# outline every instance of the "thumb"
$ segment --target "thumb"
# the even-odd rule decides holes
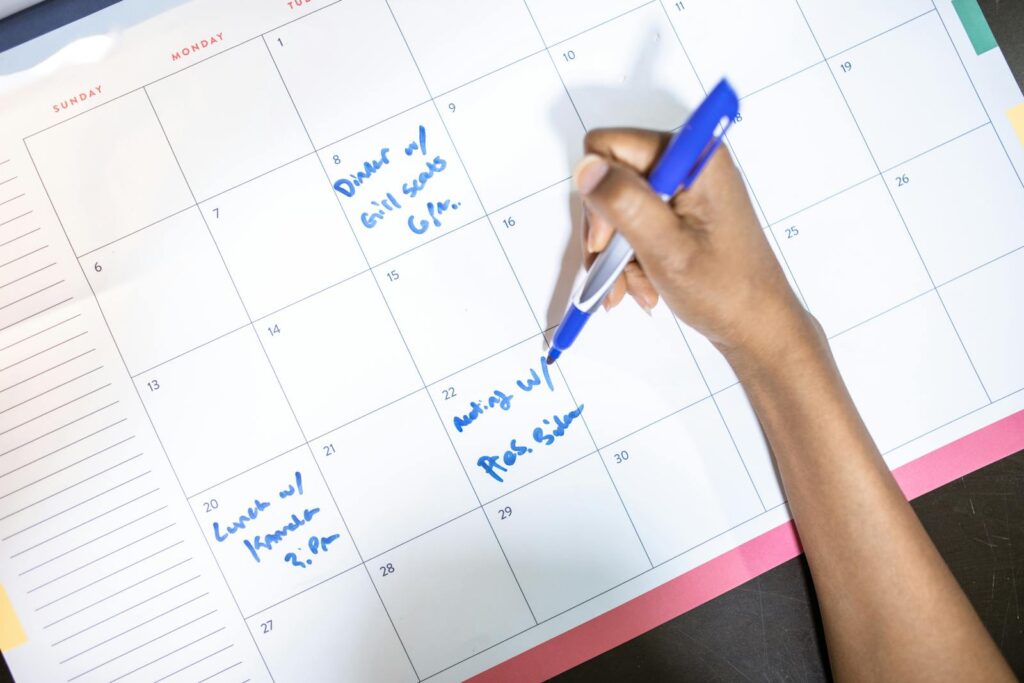
[[[645,256],[664,255],[666,250],[687,249],[692,237],[682,228],[679,216],[654,192],[643,178],[632,169],[597,155],[587,154],[578,165],[575,174],[576,185],[588,209],[599,215],[627,238],[643,262]]]

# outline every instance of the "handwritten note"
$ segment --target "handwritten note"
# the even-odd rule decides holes
[[[305,506],[302,472],[295,470],[293,479],[287,486],[278,490],[275,495],[253,498],[253,504],[227,522],[213,521],[211,527],[214,540],[218,543],[238,542],[249,554],[254,562],[261,563],[265,559],[273,557],[275,549],[285,541],[291,541],[296,535],[305,537],[297,551],[286,552],[281,559],[292,566],[304,569],[313,564],[315,556],[328,551],[331,544],[341,537],[340,532],[324,536],[317,534],[304,536],[303,528],[322,511],[319,506]]]
[[[534,453],[535,447],[552,445],[566,434],[569,427],[583,414],[584,405],[579,405],[571,411],[542,418],[526,439],[518,435],[510,438],[507,445],[494,450],[502,455],[483,454],[479,457],[476,464],[486,475],[501,483],[505,481],[504,475],[520,458]],[[488,412],[495,409],[509,413],[513,407],[513,401],[518,395],[528,396],[536,390],[554,392],[555,387],[550,374],[550,368],[542,356],[537,365],[521,378],[509,380],[515,389],[497,388],[485,398],[470,401],[466,412],[452,416],[451,421],[456,431],[462,433],[484,418]]]
[[[415,170],[409,170],[409,164],[393,164],[392,147],[382,146],[376,158],[362,161],[356,168],[334,182],[334,189],[346,199],[356,199],[358,194],[359,220],[363,229],[389,227],[400,219],[413,234],[424,234],[433,227],[440,228],[443,224],[442,219],[449,213],[458,211],[462,203],[453,197],[436,196],[424,194],[432,180],[449,168],[449,161],[439,154],[431,157],[428,151],[428,136],[426,126],[420,123],[414,136],[402,146],[404,157],[411,159]],[[401,218],[388,220],[397,213]],[[419,198],[418,202],[410,201]]]

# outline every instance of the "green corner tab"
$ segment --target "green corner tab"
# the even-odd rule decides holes
[[[997,42],[977,0],[952,0],[953,6],[974,48],[977,55],[981,55],[997,47]]]

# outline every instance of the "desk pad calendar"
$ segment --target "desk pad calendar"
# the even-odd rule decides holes
[[[587,129],[618,124],[673,130],[724,74],[741,95],[741,117],[727,136],[767,235],[796,293],[822,324],[859,409],[908,496],[918,495],[1024,447],[1024,362],[1015,342],[1024,332],[1024,99],[972,3],[946,0],[693,0],[689,2],[618,0],[293,0],[126,1],[1,55],[0,99],[0,647],[17,681],[537,680],[552,675],[683,612],[798,554],[799,546],[758,420],[730,368],[709,343],[659,305],[650,317],[630,304],[595,318],[585,338],[550,369],[541,357],[580,273],[579,204],[569,179]]]

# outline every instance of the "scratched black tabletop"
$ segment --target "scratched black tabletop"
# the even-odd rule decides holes
[[[554,679],[560,683],[647,680],[718,682],[739,681],[830,681],[827,653],[817,604],[806,562],[801,556],[697,608]],[[1024,681],[1024,451],[916,499],[912,505],[1017,676]],[[109,5],[116,0],[49,0],[0,22],[0,52]],[[1018,82],[1024,85],[1024,0],[981,0],[981,5]],[[0,682],[12,679],[0,656]]]

